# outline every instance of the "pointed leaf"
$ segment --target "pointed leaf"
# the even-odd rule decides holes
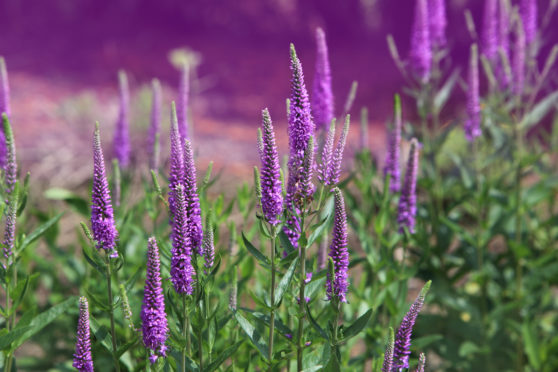
[[[292,279],[295,272],[296,266],[298,262],[298,256],[291,264],[284,276],[281,279],[275,291],[274,298],[272,306],[278,305],[281,301],[286,290],[288,289]]]

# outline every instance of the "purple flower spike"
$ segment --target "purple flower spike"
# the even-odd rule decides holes
[[[520,14],[523,25],[525,37],[526,44],[530,44],[535,40],[537,32],[537,0],[521,0],[520,7]]]
[[[165,344],[168,331],[167,322],[160,270],[159,251],[155,237],[148,238],[147,267],[146,279],[145,283],[143,303],[141,311],[143,341],[146,348],[151,351],[150,355],[151,364],[155,362],[158,356],[166,357],[166,348]]]
[[[0,57],[0,114],[5,113],[9,119],[11,115],[10,104],[10,97],[9,84],[7,70],[5,61],[3,57]],[[4,169],[6,165],[7,148],[6,143],[5,134],[3,130],[0,130],[0,168]]]
[[[393,368],[393,363],[394,341],[394,333],[393,328],[390,327],[389,332],[389,337],[386,344],[386,348],[384,356],[384,361],[382,367],[382,372],[392,372]]]
[[[176,188],[179,184],[183,184],[184,174],[184,158],[183,147],[179,131],[175,103],[172,101],[171,108],[171,114],[170,151],[170,168],[168,184],[169,186],[169,206],[171,225],[176,213],[176,203],[175,198]]]
[[[498,0],[485,0],[484,14],[482,36],[482,52],[485,57],[491,61],[496,60],[498,53]]]
[[[181,72],[178,92],[177,111],[178,121],[178,125],[180,133],[182,140],[188,138],[188,121],[187,114],[188,110],[189,92],[190,88],[189,73],[189,65],[185,61],[181,68]]]
[[[4,239],[3,243],[4,247],[4,256],[7,260],[13,255],[15,238],[16,228],[16,223],[18,204],[18,193],[14,193],[12,197],[7,206],[8,210],[5,223]]]
[[[411,234],[415,233],[416,202],[416,185],[418,172],[419,150],[418,140],[412,139],[411,144],[403,187],[398,206],[398,216],[399,230],[402,234],[406,227]]]
[[[291,57],[291,64],[290,66],[292,74],[289,116],[289,146],[290,150],[288,166],[289,170],[287,189],[287,195],[285,201],[285,206],[288,216],[284,230],[294,247],[298,247],[298,240],[300,233],[300,229],[298,219],[292,212],[299,212],[301,201],[308,199],[312,196],[307,193],[312,189],[307,187],[308,183],[305,184],[305,177],[311,176],[311,169],[304,170],[305,157],[311,136],[313,136],[315,127],[312,119],[307,91],[304,82],[304,77],[301,63],[298,58],[293,43],[290,47]],[[309,168],[313,168],[313,163],[311,163]]]
[[[510,82],[510,77],[505,67],[502,59],[509,61],[510,59],[509,41],[510,37],[510,14],[507,3],[507,0],[500,0],[499,5],[498,37],[498,46],[499,52],[496,72],[501,88],[504,89],[508,87]]]
[[[430,21],[429,24],[430,39],[433,46],[441,47],[445,46],[446,42],[446,29],[447,25],[446,10],[445,0],[428,0],[428,12]]]
[[[335,297],[341,302],[346,302],[346,295],[348,288],[348,273],[349,261],[347,224],[344,199],[340,190],[336,187],[334,190],[334,221],[332,242],[330,246],[329,256],[333,261],[333,270],[334,278],[332,279],[329,273],[326,284],[328,300],[330,300]]]
[[[331,78],[331,73],[328,55],[328,49],[325,34],[321,28],[316,28],[316,44],[317,48],[316,67],[313,85],[312,106],[312,113],[314,117],[317,130],[324,128],[330,123],[333,118],[334,107]]]
[[[77,331],[77,339],[75,352],[72,366],[80,372],[93,372],[94,370],[91,352],[90,334],[89,315],[88,300],[84,297],[80,297],[79,302],[79,315]]]
[[[188,229],[191,243],[193,248],[199,255],[203,255],[202,246],[203,233],[201,219],[201,211],[198,193],[196,183],[196,171],[192,146],[191,142],[189,140],[185,140],[184,145],[184,179],[183,183],[185,187],[186,208],[188,223]]]
[[[120,166],[124,168],[128,166],[130,159],[130,149],[129,126],[129,105],[130,97],[128,83],[126,75],[124,71],[119,71],[119,112],[114,135],[113,144],[113,150],[114,158],[118,159]]]
[[[430,76],[432,60],[432,54],[430,38],[429,23],[429,18],[427,0],[416,0],[415,7],[415,13],[411,39],[411,49],[409,54],[411,67],[413,71],[422,82],[426,82]]]
[[[401,135],[402,127],[402,121],[400,97],[396,94],[394,98],[394,119],[393,126],[388,132],[387,155],[384,168],[384,176],[390,175],[390,190],[393,194],[399,192],[401,187],[400,162]]]
[[[524,89],[525,75],[526,41],[524,31],[520,21],[517,25],[515,42],[513,47],[514,52],[512,64],[512,74],[514,78],[513,85],[513,93],[518,96],[522,95]]]
[[[204,270],[204,273],[207,274],[209,269],[213,268],[215,256],[214,238],[214,234],[212,225],[208,217],[206,225],[206,231],[203,237],[202,248],[203,246],[203,254],[205,262],[204,263],[204,267],[208,270]]]
[[[94,137],[94,146],[93,144],[94,156],[93,183],[92,190],[91,220],[93,237],[96,243],[97,250],[104,249],[113,258],[117,257],[116,246],[116,241],[118,237],[118,233],[116,229],[111,201],[110,192],[106,176],[104,158],[101,145],[99,126],[97,122]]]
[[[12,193],[15,187],[17,180],[17,171],[16,152],[15,141],[8,117],[6,113],[2,113],[3,132],[5,135],[6,157],[5,158],[6,161],[4,169],[5,175],[4,173],[5,190],[8,194]]]
[[[149,163],[150,169],[155,170],[159,168],[160,152],[160,140],[161,118],[161,86],[159,80],[153,78],[152,83],[152,97],[151,118],[148,137],[148,141]]]
[[[472,44],[471,49],[468,77],[467,106],[467,117],[464,128],[466,139],[470,142],[474,141],[476,137],[478,137],[482,134],[481,129],[481,111],[479,93],[479,78],[478,55],[476,44]]]
[[[419,360],[417,368],[415,372],[424,372],[425,368],[426,360],[425,354],[423,353],[421,353],[419,357]]]
[[[279,223],[277,217],[281,214],[283,205],[283,199],[281,182],[280,167],[274,131],[268,109],[267,108],[262,111],[263,117],[260,156],[262,166],[260,178],[261,188],[261,204],[264,216],[270,224],[275,225]]]
[[[193,252],[188,229],[188,220],[186,210],[186,203],[184,185],[178,184],[175,188],[175,211],[171,237],[173,247],[171,251],[172,255],[171,262],[171,281],[176,292],[180,294],[185,294],[189,295],[193,293],[193,286],[195,273],[191,261]]]
[[[395,337],[394,345],[393,366],[394,370],[399,371],[402,369],[409,368],[409,357],[411,353],[410,349],[412,332],[415,323],[419,313],[424,303],[425,297],[430,287],[431,281],[427,282],[403,319]]]
[[[339,139],[335,149],[333,153],[328,171],[328,179],[326,180],[325,185],[332,186],[338,183],[340,175],[341,169],[341,164],[344,150],[349,129],[350,121],[350,115],[346,115],[343,131]]]
[[[335,136],[335,130],[336,122],[334,117],[331,122],[324,145],[323,145],[321,157],[321,162],[318,167],[318,180],[323,183],[327,182],[330,166],[332,160]]]

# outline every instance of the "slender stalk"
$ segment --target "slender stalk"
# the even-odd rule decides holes
[[[514,129],[516,144],[517,168],[515,178],[515,197],[516,201],[515,232],[515,242],[518,247],[521,243],[522,239],[521,232],[521,190],[522,170],[521,159],[523,147],[523,134],[521,129],[517,123],[515,124]],[[516,299],[520,300],[522,296],[522,284],[523,270],[521,258],[517,257],[516,260]],[[516,352],[518,356],[517,367],[517,371],[522,371],[524,363],[523,352],[523,339],[520,332],[516,344]],[[519,317],[522,317],[519,312]]]
[[[268,351],[269,357],[271,362],[269,367],[269,371],[271,372],[273,368],[273,357],[274,335],[274,326],[276,305],[274,300],[275,296],[275,282],[276,278],[275,257],[276,230],[274,226],[272,226],[271,237],[270,253],[271,263],[271,272],[270,303],[271,301],[270,319],[269,340]]]
[[[8,315],[10,311],[10,291],[11,283],[6,283],[6,311]],[[13,353],[10,353],[6,352],[5,361],[6,359],[6,366],[5,371],[11,371],[12,367]],[[8,332],[9,332],[11,328],[10,325],[10,317],[6,317],[6,328]]]
[[[117,356],[117,343],[115,329],[114,313],[113,302],[113,297],[111,285],[112,270],[110,258],[107,257],[107,287],[109,306],[109,311],[111,330],[113,357],[116,371],[120,372],[120,367],[119,362]]]
[[[303,348],[302,338],[304,325],[305,311],[305,298],[304,294],[305,286],[306,273],[305,268],[306,248],[306,244],[301,244],[300,248],[300,279],[299,302],[299,319],[298,323],[297,344],[297,371],[300,372],[303,370],[302,360]],[[301,218],[301,234],[304,234],[304,213]]]
[[[188,314],[187,312],[186,297],[185,295],[182,295],[183,315],[184,318],[183,321],[182,335],[186,340],[186,347],[182,349],[182,372],[186,372],[186,354],[191,355],[191,342],[189,330],[190,326]]]
[[[203,344],[202,339],[203,335],[203,331],[202,327],[199,327],[198,336],[198,349],[199,367],[199,371],[203,371]]]

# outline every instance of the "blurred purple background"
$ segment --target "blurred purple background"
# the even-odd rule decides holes
[[[370,121],[380,129],[369,134],[372,145],[382,147],[384,134],[378,124],[389,118],[393,93],[402,91],[404,82],[391,60],[386,43],[386,34],[392,33],[403,57],[407,55],[414,0],[243,0],[239,1],[131,0],[110,1],[90,0],[0,0],[0,55],[5,56],[11,78],[13,123],[23,160],[46,162],[45,156],[61,151],[56,143],[62,137],[68,146],[75,142],[74,147],[54,156],[51,162],[73,157],[73,151],[83,152],[85,165],[90,155],[83,147],[89,140],[93,120],[99,119],[106,128],[103,135],[109,140],[116,117],[116,71],[122,68],[129,73],[133,94],[154,77],[161,78],[167,95],[165,109],[174,97],[179,74],[169,62],[168,53],[175,48],[188,47],[200,53],[203,59],[198,71],[199,82],[192,109],[202,162],[220,156],[214,148],[204,150],[206,144],[222,146],[227,155],[220,165],[242,167],[246,162],[248,175],[255,158],[255,129],[260,120],[260,109],[269,106],[273,120],[280,126],[285,124],[285,99],[289,94],[288,44],[294,42],[304,66],[307,86],[311,87],[314,68],[314,30],[318,25],[324,28],[328,39],[337,112],[341,110],[351,82],[358,79],[359,87],[353,113],[357,115],[362,105],[369,108]],[[459,66],[465,60],[472,40],[465,26],[464,10],[471,9],[478,29],[484,1],[448,0],[449,38],[452,65]],[[90,97],[95,104],[87,116],[68,111],[78,97]],[[456,93],[451,107],[442,112],[443,118],[453,118],[462,111],[461,92]],[[414,107],[407,102],[405,117],[414,117]],[[35,147],[39,138],[49,151]],[[539,1],[541,13],[549,0]],[[77,163],[72,174],[84,168]],[[140,137],[143,127],[137,126],[136,135]],[[554,27],[552,38],[556,39],[558,33]],[[358,129],[354,119],[353,136]],[[145,112],[136,109],[137,116]],[[86,166],[83,175],[91,170]]]

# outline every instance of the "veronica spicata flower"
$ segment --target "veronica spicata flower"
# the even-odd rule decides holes
[[[106,176],[105,166],[103,153],[101,145],[99,126],[97,122],[94,137],[94,142],[93,146],[94,154],[93,184],[92,189],[91,221],[93,237],[96,243],[97,249],[104,249],[112,258],[117,257],[116,246],[116,241],[118,237],[118,233],[116,229],[110,193]]]
[[[481,129],[481,111],[479,93],[479,77],[478,56],[477,47],[474,43],[471,48],[468,77],[467,104],[467,117],[464,128],[465,132],[465,136],[468,141],[473,141],[482,134]]]
[[[316,28],[316,43],[317,49],[316,62],[316,66],[313,85],[312,106],[312,113],[315,119],[316,129],[326,128],[333,118],[334,107],[331,78],[331,72],[328,55],[328,49],[324,31],[320,28]]]
[[[88,300],[84,297],[80,297],[79,302],[79,315],[77,331],[77,339],[74,357],[72,366],[80,372],[93,372],[94,370],[91,352],[90,332]]]
[[[161,118],[161,88],[159,80],[153,79],[151,84],[152,92],[152,100],[150,124],[148,136],[148,141],[149,163],[150,169],[156,170],[159,166],[160,152],[160,140]]]
[[[415,5],[415,12],[411,37],[411,48],[409,53],[411,69],[421,81],[426,82],[429,78],[431,70],[432,58],[431,42],[430,38],[429,19],[427,0],[416,0]]]
[[[416,205],[416,186],[418,171],[419,149],[418,141],[414,138],[411,143],[403,187],[400,198],[398,208],[398,221],[401,233],[406,227],[412,235],[415,231]]]
[[[159,251],[155,237],[148,238],[147,267],[147,271],[144,292],[143,304],[141,311],[143,343],[150,351],[150,358],[151,364],[155,362],[159,356],[165,357],[167,348],[165,345],[168,331],[167,322],[160,270]]]
[[[384,176],[390,175],[390,191],[394,193],[399,192],[401,187],[400,157],[401,141],[402,122],[400,98],[399,95],[395,95],[394,100],[394,118],[393,125],[389,128],[387,136],[388,140],[387,147],[387,154],[384,169]]]
[[[130,160],[130,153],[129,122],[129,106],[130,96],[127,78],[124,71],[120,71],[118,76],[119,78],[119,112],[113,139],[113,152],[114,156],[122,167],[127,167]]]
[[[333,279],[329,273],[326,284],[328,299],[335,297],[341,302],[346,302],[346,295],[348,288],[348,270],[349,264],[348,239],[347,224],[344,200],[341,191],[337,188],[333,189],[334,197],[334,221],[332,241],[330,247],[329,256],[333,261]]]

